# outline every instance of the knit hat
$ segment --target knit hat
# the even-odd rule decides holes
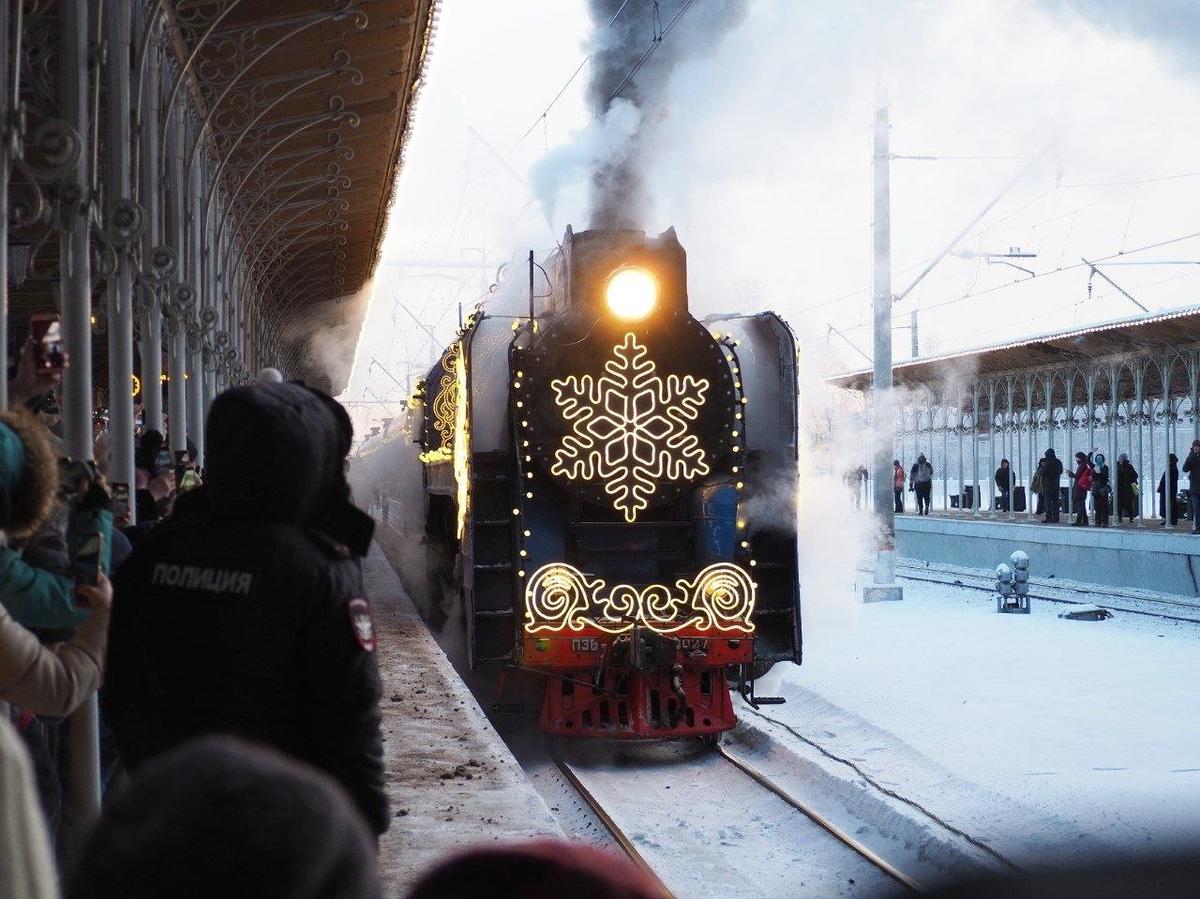
[[[578,899],[651,899],[662,895],[662,889],[627,859],[600,850],[553,840],[540,840],[525,844],[476,850],[450,859],[426,874],[410,893],[408,899],[442,899],[446,897],[486,896],[490,899],[557,899],[568,896]]]
[[[46,431],[32,416],[23,410],[0,412],[0,528],[14,538],[21,539],[35,532],[49,514],[58,491],[58,471],[57,460]]]
[[[270,750],[230,737],[206,737],[192,741],[146,764],[123,791],[112,797],[76,863],[66,891],[67,899],[196,899],[223,896],[252,896],[258,899],[377,899],[383,894],[378,877],[375,845],[362,819],[340,786],[324,774]]]

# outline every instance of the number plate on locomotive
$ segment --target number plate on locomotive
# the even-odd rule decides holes
[[[571,649],[575,652],[599,652],[600,648],[600,644],[598,640],[593,638],[577,638],[571,640]]]
[[[685,637],[680,639],[681,650],[687,655],[692,656],[698,656],[702,657],[707,656],[709,649],[709,640],[702,638],[689,638]]]

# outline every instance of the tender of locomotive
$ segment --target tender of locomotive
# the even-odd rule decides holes
[[[685,254],[672,229],[653,239],[638,230],[568,232],[535,291],[531,256],[528,316],[474,314],[418,391],[428,533],[455,548],[454,584],[462,593],[470,663],[531,671],[546,676],[540,727],[555,734],[618,738],[659,738],[715,734],[735,725],[728,681],[753,698],[753,680],[778,660],[800,662],[801,642],[794,503],[797,443],[796,347],[790,329],[773,313],[724,316],[700,322],[689,314]]]

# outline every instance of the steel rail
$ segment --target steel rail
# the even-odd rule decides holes
[[[928,892],[914,880],[806,804],[781,787],[752,765],[730,753],[718,743],[714,748],[716,753],[728,761],[749,777],[794,808],[857,854],[912,892],[919,894]]]
[[[951,586],[956,586],[995,594],[994,580],[985,575],[964,574],[958,573],[937,576],[936,572],[926,570],[916,574],[902,568],[898,568],[897,577]],[[1189,617],[1124,607],[1093,599],[1083,601],[1031,593],[1028,598],[1068,605],[1091,605],[1104,609],[1149,617],[1195,624],[1200,624],[1200,617]],[[1196,605],[1168,600],[1152,599],[1126,595],[1124,600],[1195,609],[1200,616],[1200,609]],[[967,583],[963,578],[973,578],[987,582],[983,584]],[[1056,589],[1070,590],[1082,593],[1086,591],[1064,586]]]
[[[567,763],[557,756],[553,756],[553,761],[570,784],[588,806],[592,813],[598,818],[621,848],[634,863],[655,882],[666,899],[673,899],[673,894],[617,824],[608,814],[598,800],[587,788]]]

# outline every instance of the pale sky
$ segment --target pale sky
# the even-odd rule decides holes
[[[976,258],[949,257],[895,310],[901,326],[917,307],[924,356],[1133,314],[1138,308],[1098,278],[1088,298],[1088,272],[1079,257],[1157,264],[1100,267],[1152,311],[1200,302],[1200,265],[1162,265],[1200,260],[1200,233],[1200,69],[1193,57],[1200,16],[1191,5],[1165,0],[1125,5],[1109,0],[962,0],[935,2],[750,0],[745,20],[715,45],[700,46],[661,89],[668,111],[655,136],[646,168],[655,205],[644,226],[650,232],[675,225],[688,254],[693,313],[773,308],[791,321],[809,352],[828,353],[830,371],[866,366],[867,360],[828,330],[831,324],[870,354],[872,97],[880,79],[891,96],[893,154],[972,157],[1042,157],[958,247],[966,254],[1019,248],[1037,257],[1015,261],[1040,277]],[[582,101],[587,65],[541,122],[537,118],[585,57],[591,26],[583,0],[449,0],[443,7],[367,320],[345,400],[402,401],[404,393],[372,359],[402,383],[423,373],[434,345],[415,318],[443,344],[453,337],[460,301],[468,310],[484,295],[494,270],[398,267],[398,261],[497,261],[533,249],[544,256],[568,223],[585,228],[586,149],[599,137]],[[895,160],[892,169],[893,289],[897,292],[1026,165],[1022,159]],[[546,157],[540,172],[552,169],[563,184],[552,203],[529,187],[530,169]],[[909,331],[896,330],[895,359],[908,358]],[[664,21],[684,1],[659,0]]]

